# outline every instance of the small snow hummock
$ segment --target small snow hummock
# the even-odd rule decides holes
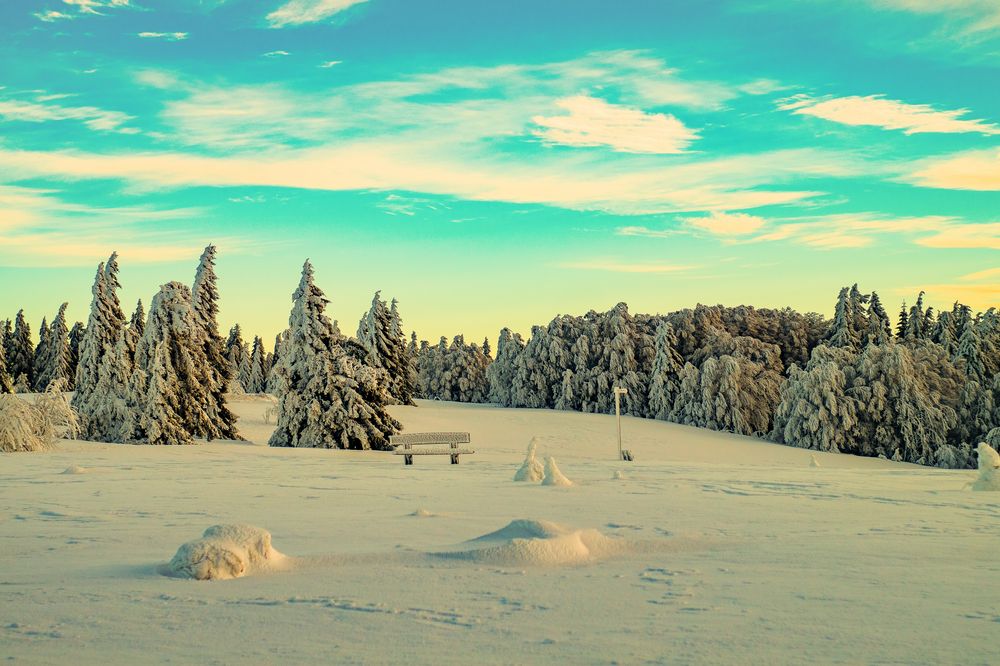
[[[542,481],[544,474],[544,470],[542,465],[536,458],[537,438],[533,437],[529,443],[525,460],[515,474],[514,481],[520,482],[525,481],[536,483]]]
[[[625,540],[607,536],[595,529],[576,529],[554,523],[527,519],[518,519],[499,530],[481,536],[468,542],[470,549],[434,554],[440,557],[511,566],[537,565],[541,566],[585,564],[628,553],[635,545]]]
[[[573,482],[563,475],[557,466],[555,460],[552,456],[548,456],[545,463],[544,476],[542,480],[542,485],[557,486],[573,486]]]
[[[979,475],[977,479],[972,485],[972,489],[978,491],[1000,491],[1000,454],[987,443],[979,443],[977,448],[978,460],[978,467]]]
[[[613,472],[612,480],[622,480],[626,479],[626,477],[625,473],[621,470],[615,470],[614,474]]]
[[[820,463],[819,462],[815,455],[816,454],[811,454],[810,457],[810,465],[808,466],[816,468],[821,467]]]
[[[203,538],[183,544],[166,567],[160,571],[166,575],[201,580],[233,579],[241,577],[258,570],[270,568],[286,557],[272,548],[270,532],[261,528],[243,524],[229,525],[215,525],[205,530]]]

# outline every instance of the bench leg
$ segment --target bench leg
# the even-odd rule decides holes
[[[404,455],[404,465],[412,465],[413,463],[413,456],[411,455]]]
[[[457,454],[451,454],[450,456],[451,460],[451,464],[459,464],[459,455]]]

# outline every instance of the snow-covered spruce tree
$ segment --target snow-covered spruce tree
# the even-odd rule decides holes
[[[9,319],[5,319],[0,327],[0,347],[2,347],[5,357],[8,357],[11,353],[11,345],[13,338],[13,322]]]
[[[7,369],[6,356],[4,346],[0,343],[0,394],[13,394],[13,381]]]
[[[699,368],[690,363],[685,363],[680,375],[680,387],[674,399],[674,403],[669,420],[681,424],[699,426],[703,426],[705,421],[701,388],[701,380]]]
[[[66,321],[66,310],[69,304],[63,302],[47,333],[45,351],[36,378],[36,389],[40,392],[46,390],[53,381],[63,380],[68,388],[72,387],[73,378],[70,372],[71,366],[69,338],[69,332]]]
[[[931,395],[927,387],[927,378],[907,346],[899,343],[881,345],[868,345],[860,355],[856,367],[856,377],[850,393],[859,401],[859,454],[899,459],[920,464],[932,464],[935,449],[946,443],[948,433],[956,424],[956,415],[953,408],[939,401],[939,396]]]
[[[921,290],[915,303],[910,309],[907,315],[905,331],[903,335],[904,339],[922,339],[929,336],[926,326],[927,315],[923,307],[923,299],[925,292]]]
[[[656,348],[656,354],[649,382],[648,403],[650,416],[655,419],[666,420],[670,417],[672,411],[675,398],[680,389],[680,374],[683,369],[683,359],[676,350],[677,340],[672,326],[668,323],[664,323],[657,329]]]
[[[248,354],[247,346],[243,339],[240,325],[237,323],[230,329],[228,337],[225,344],[225,353],[229,366],[229,374],[233,381],[240,382],[240,369],[246,366],[246,358]],[[246,387],[241,384],[244,390]]]
[[[967,319],[956,346],[954,359],[965,370],[957,409],[958,415],[956,429],[953,439],[961,444],[976,445],[997,423],[996,414],[998,397],[995,393],[992,385],[998,369],[995,364],[996,351],[989,336],[987,335],[982,321]]]
[[[340,335],[324,312],[328,301],[315,283],[312,265],[307,260],[303,267],[300,283],[294,294],[287,335],[282,342],[281,356],[276,371],[282,386],[279,392],[279,412],[277,426],[269,441],[270,446],[359,449],[390,449],[388,438],[402,427],[386,411],[387,397],[373,369],[360,363],[343,349]]]
[[[863,333],[863,346],[870,343],[879,344],[883,344],[892,339],[891,323],[877,293],[873,291],[870,297],[867,313],[866,327]]]
[[[92,300],[87,327],[80,345],[80,356],[76,374],[75,389],[72,405],[80,416],[82,424],[82,438],[99,441],[106,436],[106,427],[95,425],[92,429],[90,421],[92,416],[106,397],[94,391],[98,383],[101,359],[112,351],[125,324],[125,318],[120,306],[117,291],[120,286],[117,275],[118,271],[117,253],[113,253],[106,263],[99,264],[92,289]]]
[[[217,375],[208,360],[205,342],[206,335],[195,314],[189,287],[177,282],[171,282],[162,286],[151,302],[147,324],[136,350],[136,366],[147,378],[146,395],[130,397],[130,403],[145,405],[148,415],[154,415],[157,410],[165,410],[163,418],[171,420],[189,436],[200,435],[210,440],[218,437],[239,438],[235,429],[222,435],[219,415],[225,406],[217,401],[220,389],[216,383]],[[162,425],[150,430],[148,424],[155,416],[139,419],[136,432],[132,434],[134,440],[155,443],[167,443],[161,432],[172,433],[176,429]]]
[[[384,369],[388,380],[387,391],[392,401],[399,404],[412,405],[415,380],[407,353],[397,301],[393,298],[391,311],[380,297],[380,292],[376,291],[369,310],[361,319],[357,331],[357,340],[365,349],[365,363],[371,367]]]
[[[600,370],[597,375],[597,410],[604,413],[614,413],[614,399],[612,389],[616,387],[624,387],[628,392],[622,399],[622,411],[637,416],[645,416],[648,389],[646,374],[643,370],[639,350],[646,345],[625,303],[619,303],[602,318],[601,325],[607,342],[599,362]]]
[[[186,425],[189,419],[185,417],[190,405],[183,394],[184,389],[177,380],[176,370],[171,359],[174,351],[182,351],[166,340],[160,340],[152,346],[151,351],[142,350],[144,369],[137,372],[144,378],[142,395],[130,395],[130,401],[138,399],[137,414],[129,425],[129,441],[154,445],[188,445],[193,443],[190,428]],[[157,307],[157,297],[153,298],[150,314],[151,319]],[[186,286],[176,282],[171,284],[187,290]]]
[[[124,443],[132,440],[133,436],[131,429],[139,415],[138,411],[143,407],[144,390],[137,390],[133,380],[133,367],[132,344],[129,340],[129,331],[122,329],[112,350],[101,358],[98,374],[98,382],[93,393],[102,397],[94,406],[89,418],[89,431],[94,438],[101,441]]]
[[[897,323],[895,331],[896,339],[901,340],[905,338],[907,329],[909,325],[908,322],[908,317],[905,299],[901,305],[900,312],[897,319]]]
[[[73,379],[73,384],[75,385],[76,372],[79,364],[80,352],[80,347],[85,332],[85,328],[82,322],[76,321],[69,333],[69,347],[70,369],[70,375]]]
[[[834,320],[831,324],[827,342],[829,346],[861,349],[863,336],[868,327],[868,318],[863,305],[868,301],[868,297],[860,293],[857,283],[850,288],[846,287],[841,289],[835,308]]]
[[[191,302],[195,320],[202,332],[198,337],[202,346],[202,353],[208,365],[210,380],[204,407],[209,416],[202,427],[196,427],[191,431],[194,436],[200,436],[210,439],[240,439],[237,429],[237,417],[227,408],[226,399],[232,377],[231,366],[227,358],[225,343],[219,331],[217,320],[219,296],[215,271],[216,247],[210,244],[203,251],[196,272],[191,294]]]
[[[43,367],[48,354],[49,327],[46,318],[43,317],[39,330],[39,342],[35,347],[32,356],[32,371],[31,375],[33,391],[41,393],[45,390],[44,386],[39,387],[38,383],[43,372]]]
[[[262,394],[266,392],[266,381],[265,354],[262,341],[259,336],[255,336],[249,361],[249,371],[247,392],[253,394]]]
[[[275,336],[274,350],[270,358],[270,364],[267,370],[266,391],[268,394],[277,395],[280,389],[280,382],[277,368],[280,363],[284,338],[285,333],[280,333]]]
[[[505,327],[500,331],[496,356],[487,371],[487,377],[489,384],[489,401],[504,407],[512,407],[512,398],[511,393],[513,377],[516,370],[516,360],[524,348],[524,343],[519,334],[513,333],[510,329]]]
[[[146,317],[141,299],[139,299],[127,326],[126,331],[126,341],[130,358],[134,360],[135,351],[144,331]]]
[[[30,326],[24,317],[23,310],[19,310],[15,318],[13,334],[7,356],[8,371],[17,383],[22,374],[30,386],[33,375],[33,355],[34,347],[31,337]]]
[[[851,348],[820,346],[815,348],[805,370],[792,365],[787,381],[780,388],[780,401],[775,410],[774,423],[770,438],[779,443],[815,450],[850,453],[858,452],[858,403],[848,392],[852,383],[857,354]]]

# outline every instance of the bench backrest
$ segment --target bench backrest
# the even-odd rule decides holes
[[[390,436],[390,444],[394,446],[428,444],[446,444],[457,443],[462,444],[471,442],[470,433],[466,432],[431,432],[427,433],[409,433]]]

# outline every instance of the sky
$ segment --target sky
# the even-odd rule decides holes
[[[172,279],[191,283],[202,247],[217,244],[222,327],[240,322],[245,332],[270,339],[285,326],[302,263],[309,257],[342,330],[352,334],[375,291],[398,300],[405,327],[432,341],[442,335],[494,340],[503,325],[528,334],[531,325],[625,301],[633,312],[667,312],[699,303],[793,308],[831,315],[839,287],[858,282],[864,291],[877,290],[890,310],[926,289],[926,302],[939,308],[957,299],[982,310],[1000,303],[1000,4],[993,0],[504,0],[7,0],[0,10],[0,318],[24,309],[34,329],[68,300],[70,317],[86,321],[94,270],[113,250],[119,252],[125,309]]]

